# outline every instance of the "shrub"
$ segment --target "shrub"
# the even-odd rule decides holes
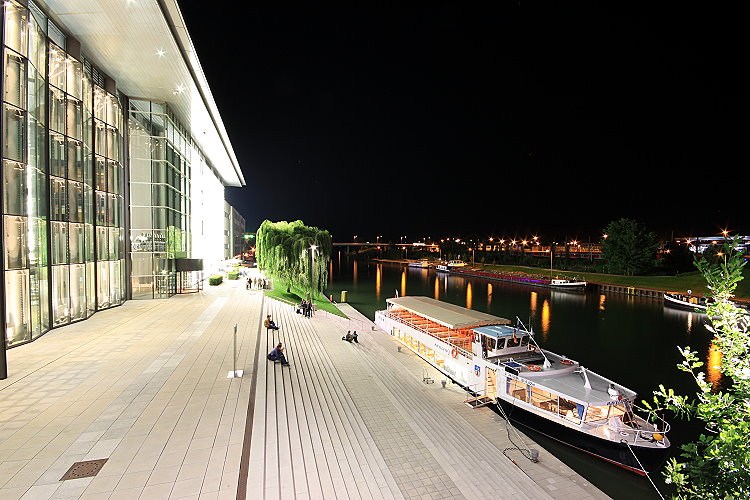
[[[239,272],[237,271],[233,271],[229,273],[228,274],[228,279],[231,280],[238,280],[239,278]]]
[[[210,286],[215,286],[220,285],[223,281],[223,277],[220,275],[216,275],[209,277],[209,278],[208,282]]]

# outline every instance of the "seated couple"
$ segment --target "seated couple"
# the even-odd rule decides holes
[[[341,340],[345,340],[351,343],[352,342],[358,343],[358,335],[356,331],[352,332],[348,331],[346,335]]]

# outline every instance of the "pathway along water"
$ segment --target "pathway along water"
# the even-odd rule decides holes
[[[721,362],[717,351],[711,350],[711,334],[703,327],[704,315],[667,307],[659,300],[614,294],[606,295],[590,292],[567,292],[437,273],[434,269],[409,268],[403,265],[357,260],[338,253],[331,262],[328,292],[338,299],[342,290],[348,290],[348,302],[370,318],[374,318],[374,311],[385,308],[385,299],[396,295],[423,295],[510,319],[518,317],[526,323],[531,323],[541,346],[557,353],[570,356],[592,370],[638,392],[640,399],[652,400],[652,391],[662,384],[684,394],[695,394],[695,387],[689,375],[677,370],[676,366],[681,360],[676,346],[689,346],[700,354],[706,364],[709,381],[719,385],[722,377],[715,367]],[[523,431],[614,499],[659,498],[648,480],[532,432]],[[671,439],[673,454],[679,444],[696,439],[701,429],[695,424],[672,419]],[[652,478],[664,494],[668,491],[658,472]]]

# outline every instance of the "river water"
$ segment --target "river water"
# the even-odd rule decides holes
[[[651,393],[661,384],[673,388],[680,394],[695,394],[695,387],[690,375],[677,370],[676,365],[682,361],[676,346],[689,346],[701,356],[706,364],[708,381],[720,384],[720,374],[715,367],[720,363],[719,354],[711,349],[711,334],[703,327],[704,315],[666,307],[661,300],[616,294],[561,291],[438,273],[433,269],[410,268],[400,264],[357,260],[341,254],[335,254],[330,264],[328,293],[338,300],[342,290],[348,291],[348,302],[372,320],[375,311],[385,309],[385,299],[393,296],[422,295],[513,320],[517,317],[527,325],[533,325],[537,342],[544,348],[575,359],[588,368],[637,392],[640,399],[652,399]],[[525,429],[526,434],[613,498],[659,499],[649,480]],[[672,419],[669,436],[674,454],[680,443],[695,440],[700,429],[694,424]],[[663,493],[667,491],[659,472],[651,476]]]

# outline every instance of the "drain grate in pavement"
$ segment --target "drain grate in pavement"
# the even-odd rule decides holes
[[[108,459],[100,459],[96,460],[84,461],[74,463],[60,480],[60,481],[95,476],[101,469]]]

